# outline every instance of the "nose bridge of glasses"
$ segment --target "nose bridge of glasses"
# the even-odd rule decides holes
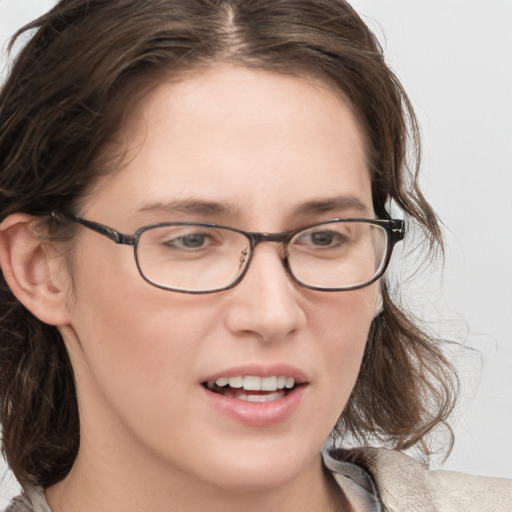
[[[281,258],[286,267],[287,250],[286,249],[287,244],[290,239],[290,232],[278,233],[255,232],[249,234],[252,244],[253,251],[256,246],[262,242],[270,242],[282,244]]]
[[[263,242],[269,242],[276,243],[281,245],[279,253],[279,257],[285,269],[289,272],[288,263],[287,243],[290,238],[290,234],[287,232],[276,233],[260,232],[250,232],[245,235],[250,239],[251,245],[251,257],[248,259],[252,260],[256,246]],[[247,265],[250,263],[247,260]],[[245,255],[243,255],[244,259]]]
[[[245,275],[247,271],[251,272],[248,268],[254,261],[254,257],[259,258],[256,255],[256,246],[263,242],[271,242],[278,245],[279,248],[275,255],[280,259],[286,273],[290,272],[288,265],[288,256],[286,246],[290,238],[289,232],[279,233],[257,232],[245,232],[246,237],[250,239],[250,246],[251,246],[249,258],[246,258],[247,253],[243,251],[241,259],[242,263],[245,267],[243,274]],[[263,264],[268,274],[269,266],[269,261],[263,257]],[[273,252],[271,249],[268,254]]]
[[[254,246],[262,242],[277,242],[277,243],[286,241],[288,237],[288,233],[274,233],[258,232],[250,233],[251,237],[253,240]]]

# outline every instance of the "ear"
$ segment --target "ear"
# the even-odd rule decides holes
[[[16,213],[6,218],[0,225],[0,266],[7,284],[19,301],[41,321],[52,325],[61,326],[69,323],[69,315],[67,307],[66,293],[62,285],[62,262],[51,247],[52,243],[41,238],[36,231],[37,218],[26,214]]]

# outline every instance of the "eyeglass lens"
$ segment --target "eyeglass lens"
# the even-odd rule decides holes
[[[249,239],[242,233],[222,226],[182,225],[166,225],[145,230],[140,234],[137,246],[137,262],[144,277],[155,285],[180,291],[202,292],[226,288],[235,282],[244,271],[250,258],[251,245]],[[300,231],[289,241],[287,249],[288,266],[295,279],[305,285],[326,289],[347,288],[367,283],[377,277],[385,263],[387,250],[387,231],[383,227],[366,222],[332,222],[314,226]]]

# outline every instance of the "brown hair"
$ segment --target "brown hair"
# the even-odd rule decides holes
[[[442,246],[438,220],[417,186],[420,147],[417,124],[410,104],[398,80],[386,65],[377,40],[353,9],[342,0],[93,0],[62,0],[52,11],[20,30],[36,32],[17,58],[0,96],[0,220],[17,211],[40,217],[58,237],[61,226],[53,226],[49,214],[53,211],[74,213],[87,188],[99,174],[107,143],[119,132],[134,100],[164,77],[220,60],[287,73],[314,75],[340,90],[351,104],[367,136],[375,213],[386,216],[385,205],[392,199],[413,223],[421,227],[431,249]],[[79,446],[79,417],[72,370],[58,329],[41,323],[15,299],[2,277],[0,283],[0,392],[4,455],[21,484],[51,485],[62,479],[71,468]],[[373,439],[402,450],[422,442],[434,427],[445,420],[453,406],[455,375],[442,353],[440,341],[426,333],[393,301],[383,280],[383,309],[373,322],[359,378],[336,429],[340,436],[350,435],[363,442]],[[407,150],[416,166],[408,166]]]

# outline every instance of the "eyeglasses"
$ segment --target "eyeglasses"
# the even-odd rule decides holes
[[[142,277],[149,283],[159,288],[182,293],[201,294],[212,293],[230,289],[239,283],[246,273],[257,245],[263,242],[281,243],[281,258],[284,267],[294,281],[301,286],[309,289],[323,291],[341,291],[362,288],[374,282],[383,275],[388,265],[394,245],[405,237],[405,222],[397,219],[335,219],[280,233],[268,233],[248,232],[226,226],[204,223],[182,222],[160,223],[142,227],[129,236],[104,225],[71,215],[54,215],[80,224],[120,244],[133,246],[137,267]]]

